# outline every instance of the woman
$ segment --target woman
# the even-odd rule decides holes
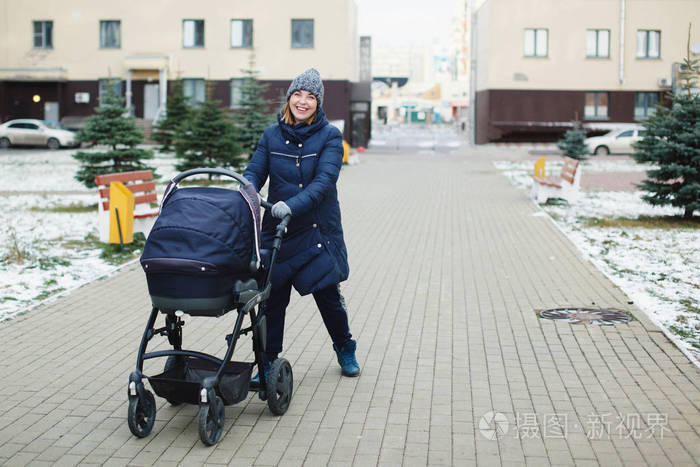
[[[278,220],[290,213],[292,217],[276,263],[273,269],[272,288],[265,310],[267,323],[266,368],[282,350],[285,311],[289,303],[292,285],[302,296],[312,293],[332,341],[343,376],[356,376],[361,372],[355,356],[356,346],[349,329],[347,312],[338,284],[347,279],[349,272],[336,187],[343,156],[342,136],[338,129],[329,124],[322,109],[324,89],[319,72],[312,68],[297,76],[291,84],[286,94],[287,101],[278,117],[278,122],[266,128],[244,175],[259,191],[269,177],[268,201],[274,204],[272,209],[265,212],[262,225],[263,247],[270,248]]]

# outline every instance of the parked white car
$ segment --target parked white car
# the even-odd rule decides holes
[[[57,124],[51,123],[45,121],[32,119],[16,119],[5,122],[0,127],[0,148],[7,148],[11,146],[45,146],[51,149],[57,149],[61,147],[75,147],[80,145],[74,132],[60,128]]]
[[[638,141],[643,137],[646,130],[642,127],[633,128],[614,130],[600,136],[586,138],[585,141],[591,153],[597,155],[620,154],[630,154],[634,152],[631,144]]]

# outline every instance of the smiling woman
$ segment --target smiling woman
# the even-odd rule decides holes
[[[340,130],[328,123],[323,108],[324,88],[319,72],[312,68],[302,73],[293,80],[286,93],[286,102],[276,123],[266,129],[244,175],[259,191],[269,178],[268,201],[273,204],[272,209],[265,212],[262,224],[262,244],[264,249],[271,249],[279,220],[291,216],[287,236],[279,251],[279,258],[271,274],[272,289],[265,310],[267,321],[266,372],[282,351],[283,335],[286,310],[293,286],[301,295],[313,294],[333,344],[343,376],[357,376],[361,371],[355,357],[356,343],[350,332],[347,312],[339,284],[348,278],[349,270],[336,186],[344,153]]]

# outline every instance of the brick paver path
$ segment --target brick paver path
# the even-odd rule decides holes
[[[288,312],[285,355],[293,364],[296,391],[288,414],[276,418],[256,396],[226,409],[226,431],[218,446],[207,448],[199,441],[194,406],[171,407],[160,398],[154,432],[144,440],[131,436],[126,423],[126,386],[150,307],[143,274],[136,265],[0,326],[0,464],[213,465],[231,463],[235,465],[599,465],[696,465],[700,456],[700,373],[626,298],[618,289],[581,256],[545,215],[491,166],[489,159],[477,150],[456,155],[408,156],[363,154],[362,164],[342,169],[340,189],[352,277],[343,285],[363,374],[355,379],[341,377],[327,334],[311,298],[294,296]],[[600,306],[630,310],[639,320],[616,326],[569,325],[537,318],[536,310],[563,306]],[[184,329],[185,346],[221,355],[235,314],[216,319],[189,318]],[[240,359],[250,358],[250,342],[244,339],[237,352]],[[162,363],[151,360],[145,370],[155,372]]]

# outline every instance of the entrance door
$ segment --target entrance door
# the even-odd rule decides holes
[[[156,117],[160,102],[159,101],[159,84],[145,84],[144,89],[144,114],[143,118],[147,120],[152,120],[156,118]]]
[[[44,120],[51,122],[59,122],[59,102],[44,102]]]

